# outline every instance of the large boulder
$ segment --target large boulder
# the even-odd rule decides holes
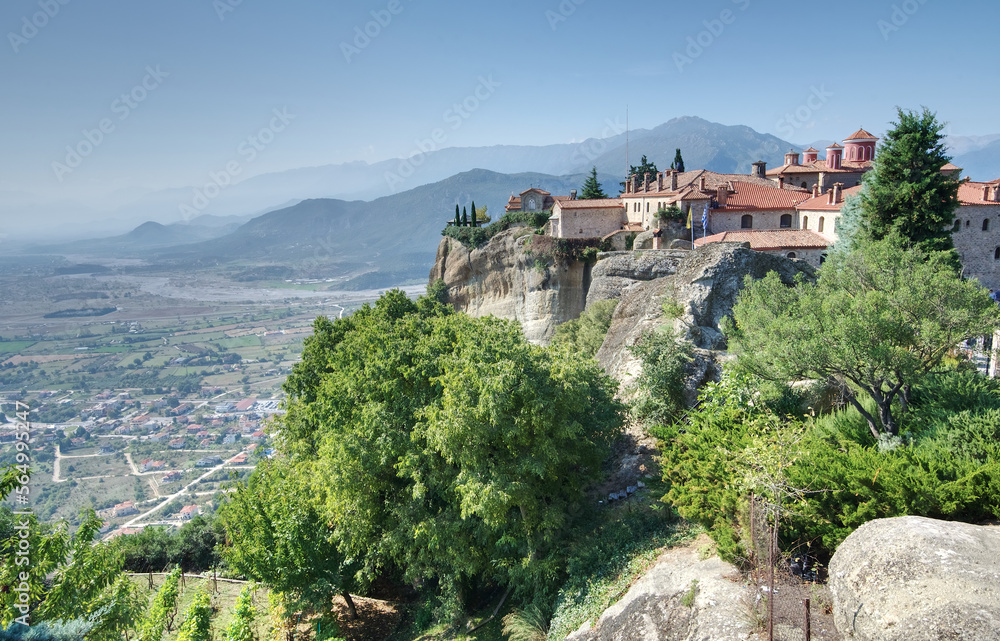
[[[747,586],[731,579],[739,574],[736,568],[716,557],[702,558],[695,544],[665,552],[651,569],[630,588],[623,598],[605,611],[594,625],[588,624],[566,637],[566,641],[744,641],[754,632],[749,621],[742,614],[749,595]],[[696,543],[704,544],[707,540],[703,538]]]
[[[835,625],[845,638],[869,641],[993,640],[1000,639],[1000,528],[909,516],[869,521],[845,539],[831,561],[829,586],[833,597]]]

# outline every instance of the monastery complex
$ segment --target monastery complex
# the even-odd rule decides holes
[[[828,146],[824,160],[814,148],[786,153],[782,166],[768,170],[764,161],[753,162],[750,174],[721,174],[705,170],[660,172],[655,175],[631,176],[619,197],[599,200],[577,200],[575,189],[569,196],[554,196],[535,187],[510,198],[505,211],[552,211],[548,232],[558,238],[589,238],[618,239],[623,247],[625,238],[652,231],[654,248],[661,247],[660,213],[676,207],[693,228],[694,246],[712,242],[748,242],[752,249],[807,261],[817,267],[823,261],[828,247],[837,240],[837,224],[846,198],[860,193],[863,175],[871,170],[878,139],[862,128],[840,143]],[[986,183],[960,179],[961,168],[949,163],[940,170],[960,180],[959,204],[953,225],[953,242],[962,262],[965,276],[978,279],[985,288],[1000,289],[1000,179]]]

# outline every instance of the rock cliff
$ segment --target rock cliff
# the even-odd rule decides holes
[[[443,279],[448,289],[448,299],[457,309],[475,317],[490,315],[520,321],[528,341],[546,344],[559,324],[577,318],[584,309],[590,278],[591,265],[586,262],[560,256],[552,252],[551,237],[538,236],[528,227],[514,227],[498,234],[482,248],[470,250],[457,241],[446,237],[440,243],[429,280]]]

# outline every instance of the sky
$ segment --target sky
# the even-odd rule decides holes
[[[996,71],[1000,57],[992,4],[985,1],[881,0],[826,2],[723,0],[623,4],[602,0],[528,0],[445,2],[426,0],[144,0],[5,0],[0,7],[0,198],[9,202],[72,201],[109,207],[149,191],[204,183],[213,172],[239,169],[230,179],[301,167],[408,156],[428,147],[566,143],[614,134],[627,117],[631,128],[652,128],[677,116],[692,115],[729,125],[740,124],[796,142],[842,139],[861,126],[877,134],[886,131],[897,107],[933,109],[954,136],[998,134]]]

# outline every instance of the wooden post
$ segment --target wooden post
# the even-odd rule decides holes
[[[805,641],[811,641],[811,630],[810,607],[810,599],[806,598],[804,601],[805,609]]]
[[[776,517],[771,526],[772,529],[769,543],[768,568],[769,583],[768,604],[768,641],[774,641],[774,601],[775,597],[774,584],[774,569],[776,549],[777,529]]]
[[[150,571],[148,575],[148,579],[149,589],[152,591],[154,589],[153,576],[152,572]]]

